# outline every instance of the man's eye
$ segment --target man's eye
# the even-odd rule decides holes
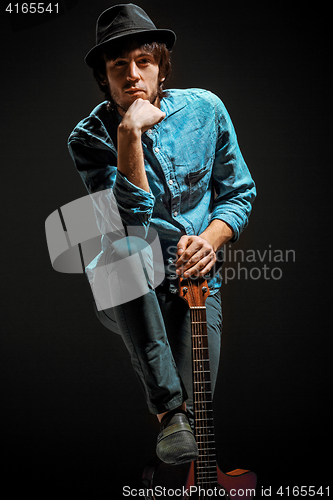
[[[122,66],[126,64],[126,62],[121,60],[117,61],[116,61],[114,65],[120,67],[118,66]]]

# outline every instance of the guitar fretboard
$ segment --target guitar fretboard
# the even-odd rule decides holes
[[[194,408],[195,422],[195,435],[199,451],[199,457],[196,462],[196,473],[197,485],[206,489],[217,485],[217,467],[213,417],[211,384],[209,360],[208,342],[206,316],[206,306],[198,306],[196,307],[190,307],[191,320],[192,340],[193,374]]]

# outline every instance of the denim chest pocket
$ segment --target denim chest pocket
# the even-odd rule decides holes
[[[185,189],[188,193],[188,203],[190,208],[194,208],[204,195],[209,187],[211,178],[211,164],[209,164],[197,169],[190,170],[188,166],[184,165],[177,165],[178,172],[182,178],[184,185]]]

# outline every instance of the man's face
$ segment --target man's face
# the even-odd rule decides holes
[[[149,100],[151,104],[159,106],[158,90],[159,84],[164,78],[159,79],[159,67],[151,53],[146,51],[142,48],[138,48],[125,52],[120,57],[106,61],[106,75],[110,90],[111,97],[116,104],[121,115],[123,116],[131,104],[138,98]]]

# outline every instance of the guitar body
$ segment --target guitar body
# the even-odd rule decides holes
[[[168,465],[162,462],[157,457],[149,462],[143,472],[143,483],[146,489],[146,500],[152,500],[177,498],[180,500],[204,500],[210,498],[219,498],[239,500],[244,499],[250,499],[255,496],[256,478],[255,473],[246,470],[238,469],[225,474],[217,467],[217,485],[205,488],[197,486],[195,476],[195,462],[174,466]]]
[[[234,470],[226,474],[221,471],[217,464],[214,433],[211,382],[210,376],[209,355],[205,301],[209,293],[207,282],[203,278],[191,279],[179,278],[179,295],[187,302],[190,309],[191,323],[193,382],[194,410],[194,431],[199,453],[198,459],[194,462],[175,466],[166,465],[156,457],[146,467],[143,474],[143,482],[147,490],[146,500],[153,500],[175,498],[183,500],[207,500],[213,498],[223,498],[236,500],[249,499],[255,496],[256,476],[253,472],[241,469]]]

